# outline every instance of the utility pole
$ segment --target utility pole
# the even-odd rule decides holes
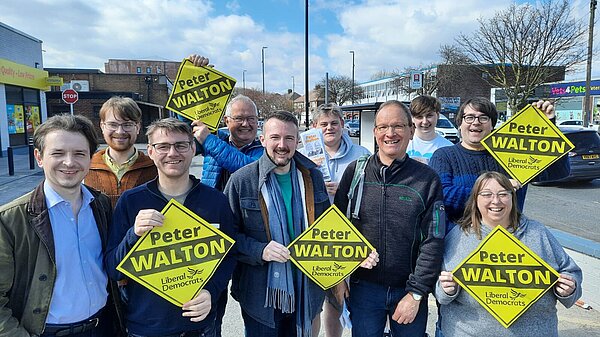
[[[349,52],[352,54],[352,80],[351,97],[351,101],[353,105],[354,103],[354,92],[355,82],[354,78],[355,72],[355,61],[354,63],[355,57],[355,53],[353,50]]]
[[[245,75],[246,71],[244,68],[243,73],[243,90],[245,94],[246,85],[245,87]]]
[[[265,91],[265,69],[264,54],[264,50],[268,48],[269,47],[263,46],[261,50],[262,72],[262,92],[264,97]]]
[[[586,76],[586,85],[584,101],[584,109],[585,113],[584,120],[584,127],[588,126],[592,119],[592,104],[590,95],[591,85],[592,52],[593,46],[593,29],[594,23],[595,11],[597,4],[597,0],[590,0],[590,19],[589,24],[588,47],[587,67]]]
[[[309,10],[308,12],[309,1],[305,0],[305,97],[304,101],[305,109],[305,125],[308,130],[309,124],[309,75],[309,57],[308,59],[309,53],[309,43],[308,45],[309,39],[308,31],[309,29]]]

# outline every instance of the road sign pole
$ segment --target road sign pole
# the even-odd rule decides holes
[[[74,114],[73,105],[74,104],[69,104],[70,106],[70,114],[73,115]]]

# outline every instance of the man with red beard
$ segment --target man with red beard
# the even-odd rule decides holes
[[[127,190],[147,182],[157,176],[157,170],[152,160],[134,147],[136,139],[141,127],[141,110],[135,101],[131,98],[115,96],[111,98],[103,104],[100,110],[100,125],[104,139],[108,146],[106,149],[97,152],[93,155],[90,169],[88,174],[85,178],[85,183],[90,186],[99,190],[109,196],[112,206],[114,207],[120,195]]]

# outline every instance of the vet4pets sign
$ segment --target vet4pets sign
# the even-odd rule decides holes
[[[160,211],[165,217],[163,226],[154,228],[139,239],[134,246],[116,268],[129,277],[173,304],[179,306],[196,297],[214,273],[221,262],[234,244],[233,240],[200,217],[173,199]]]
[[[236,81],[231,77],[210,67],[196,67],[190,60],[185,59],[181,64],[170,96],[165,107],[191,120],[200,120],[212,131],[217,130],[221,119],[225,111],[226,105],[233,91]]]
[[[575,147],[546,116],[536,107],[528,105],[503,124],[482,140],[482,144],[511,176],[524,185],[553,163]]]
[[[459,264],[453,272],[454,280],[475,299],[506,328],[516,321],[526,310],[557,282],[559,275],[556,271],[526,246],[501,226],[497,226],[464,261]]]
[[[287,247],[290,251],[290,260],[307,276],[325,290],[334,286],[345,279],[349,275],[366,259],[374,248],[334,204],[332,205],[306,230]]]

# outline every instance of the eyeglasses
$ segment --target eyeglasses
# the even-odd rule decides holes
[[[471,115],[465,115],[464,117],[463,115],[463,120],[468,124],[472,124],[476,119],[480,122],[478,123],[484,124],[490,121],[490,117],[486,115],[481,115],[477,116]]]
[[[491,200],[495,196],[496,196],[501,200],[505,201],[512,197],[512,192],[510,191],[500,191],[496,193],[495,193],[488,191],[484,191],[478,193],[479,196],[486,200]]]
[[[157,153],[162,154],[168,154],[170,151],[171,147],[174,147],[176,151],[177,152],[181,154],[188,152],[191,148],[191,141],[183,141],[185,142],[167,143],[158,143],[150,144],[156,151]]]
[[[132,122],[119,123],[113,122],[103,122],[103,123],[107,130],[112,131],[116,131],[121,127],[124,131],[128,132],[132,131],[136,128],[137,124],[138,123]]]
[[[376,131],[381,134],[386,133],[390,128],[395,133],[402,132],[406,130],[410,127],[408,124],[399,124],[395,125],[379,125],[375,127]]]
[[[257,123],[258,118],[255,116],[251,116],[247,117],[227,117],[232,120],[236,123],[239,124],[243,124],[244,120],[245,121],[249,124],[253,124]]]

